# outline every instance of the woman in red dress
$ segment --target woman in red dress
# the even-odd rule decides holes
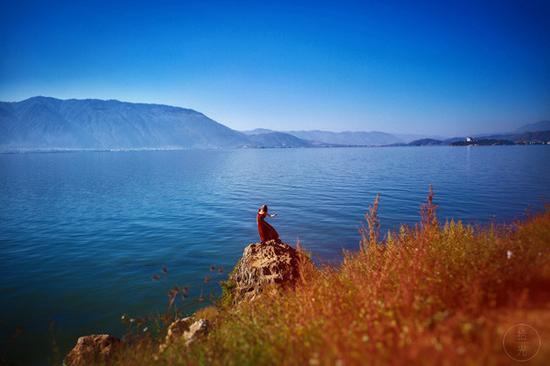
[[[269,224],[265,220],[266,216],[273,217],[277,214],[269,214],[267,205],[262,205],[259,210],[257,214],[257,220],[259,236],[262,243],[271,240],[279,240],[279,235],[275,229]]]

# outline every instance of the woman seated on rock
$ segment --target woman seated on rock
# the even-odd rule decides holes
[[[267,205],[263,204],[260,208],[257,214],[257,218],[258,230],[261,242],[263,243],[270,240],[279,240],[279,235],[275,229],[269,224],[265,220],[266,216],[273,217],[277,214],[269,214]]]

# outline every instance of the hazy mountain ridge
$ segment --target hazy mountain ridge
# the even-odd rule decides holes
[[[436,139],[427,138],[415,140],[407,144],[407,145],[412,146],[436,146],[445,144],[444,141]]]
[[[377,146],[404,142],[394,135],[388,133],[376,131],[365,132],[363,131],[352,131],[336,132],[316,130],[306,131],[300,130],[298,131],[284,131],[290,134],[302,139],[323,143],[340,145],[363,146]]]
[[[248,135],[261,135],[276,132],[291,135],[306,141],[310,141],[315,146],[379,146],[400,143],[406,143],[416,139],[428,137],[425,135],[397,134],[393,134],[377,131],[350,131],[338,132],[319,130],[304,130],[278,131],[262,128],[242,132]]]
[[[261,135],[248,135],[225,126],[194,110],[166,105],[122,102],[117,100],[77,99],[62,100],[48,97],[34,97],[20,102],[0,102],[0,151],[98,150],[180,149],[201,148],[220,148],[309,147],[315,145],[289,134],[274,131]]]
[[[301,139],[289,134],[280,132],[274,132],[267,132],[255,134],[247,134],[248,138],[258,147],[310,147],[314,145],[309,141]]]
[[[248,145],[249,141],[246,136],[223,125],[194,110],[154,104],[127,103],[114,100],[78,100],[74,99],[66,100],[44,97],[35,97],[19,102],[0,102],[0,146],[2,150],[33,149],[131,149],[154,148],[199,148],[240,147]]]
[[[524,125],[514,131],[516,133],[535,132],[546,131],[550,130],[550,120],[544,120],[546,121],[541,121],[534,123]]]
[[[116,150],[161,149],[218,148],[256,148],[368,146],[404,146],[446,145],[463,142],[465,138],[440,138],[428,135],[394,134],[377,131],[351,131],[337,132],[314,130],[277,131],[259,128],[251,131],[237,131],[217,122],[195,110],[166,105],[122,102],[117,100],[79,99],[62,100],[49,97],[34,97],[18,102],[0,102],[0,151],[73,150]],[[550,127],[550,121],[542,121],[520,127],[514,133],[479,136],[475,139],[511,141],[515,143],[547,141],[548,134],[540,129]]]

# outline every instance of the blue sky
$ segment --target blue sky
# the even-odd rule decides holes
[[[0,100],[15,102],[37,94],[65,98],[95,98],[171,104],[195,109],[235,129],[266,128],[278,129],[377,130],[392,132],[456,135],[508,131],[520,125],[550,118],[550,1],[440,1],[422,2],[370,1],[301,2],[269,1],[236,2],[134,1],[0,1]]]

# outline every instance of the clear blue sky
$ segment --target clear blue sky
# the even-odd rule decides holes
[[[15,102],[37,94],[65,98],[96,98],[171,104],[196,109],[235,129],[262,127],[276,129],[376,130],[395,132],[453,135],[510,130],[522,124],[550,118],[550,1],[437,1],[421,2],[367,1],[358,2],[336,1],[329,3],[319,2],[253,1],[249,2],[183,1],[120,2],[114,1],[0,1],[0,100]]]

